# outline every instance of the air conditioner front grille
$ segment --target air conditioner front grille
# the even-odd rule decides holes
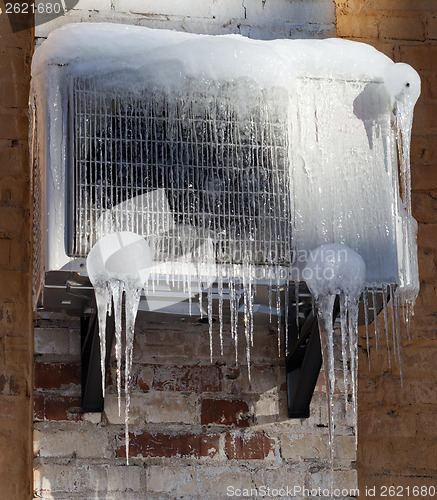
[[[95,242],[107,229],[108,218],[118,220],[117,230],[128,230],[146,235],[156,229],[147,226],[154,208],[135,201],[154,190],[163,190],[175,225],[172,232],[167,235],[169,258],[181,239],[193,229],[200,240],[207,238],[213,239],[217,262],[288,265],[291,258],[291,229],[290,186],[288,168],[288,126],[285,88],[260,89],[246,80],[229,83],[211,82],[197,83],[189,82],[177,92],[168,92],[155,88],[132,91],[116,91],[93,79],[74,79],[70,100],[70,154],[71,170],[69,195],[70,215],[69,221],[70,257],[85,257]]]

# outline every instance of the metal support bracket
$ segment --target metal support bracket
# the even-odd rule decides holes
[[[289,418],[308,418],[310,415],[310,403],[312,398],[322,364],[322,358],[320,338],[317,321],[311,310],[307,311],[302,325],[298,330],[295,316],[291,315],[288,331],[288,341],[291,348],[286,360],[287,391],[288,405],[288,414]]]
[[[95,304],[94,305],[92,315],[87,317],[81,316],[81,364],[82,386],[82,408],[83,412],[102,412],[104,408],[104,400],[102,390],[102,381],[100,357],[100,347],[98,323]],[[106,374],[108,373],[110,356],[114,340],[114,331],[115,329],[113,315],[107,317],[106,326]]]

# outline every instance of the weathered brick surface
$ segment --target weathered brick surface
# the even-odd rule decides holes
[[[154,366],[152,386],[155,390],[167,390],[193,392],[218,392],[221,388],[221,370],[216,366],[207,365],[205,366],[161,366]]]
[[[71,386],[80,385],[81,381],[81,376],[80,365],[76,363],[35,363],[35,386],[42,389],[58,389]]]
[[[239,400],[211,399],[207,398],[202,400],[201,413],[201,421],[202,425],[216,424],[229,425],[234,425],[238,427],[245,427],[249,426],[248,418],[250,418],[249,409],[247,402]]]
[[[271,455],[273,459],[275,451],[275,441],[263,432],[255,431],[249,431],[243,432],[234,431],[226,434],[225,449],[225,453],[230,460],[262,460]]]
[[[330,36],[335,35],[335,6],[332,0],[314,0],[310,2],[303,2],[299,0],[279,0],[263,2],[256,0],[245,0],[241,1],[227,0],[216,1],[208,0],[195,4],[187,0],[172,1],[168,0],[150,0],[146,2],[139,0],[79,0],[66,15],[49,21],[49,16],[42,14],[37,16],[36,36],[46,36],[54,29],[68,22],[95,21],[121,22],[146,26],[154,28],[162,28],[212,34],[239,33],[257,38],[317,37]]]
[[[197,334],[196,350],[201,343],[209,344],[208,325],[196,325],[195,320],[163,326],[159,335],[167,346],[168,362],[150,363],[161,350],[157,337],[148,336],[140,319],[138,324],[130,416],[130,466],[126,467],[124,435],[124,397],[119,417],[114,375],[109,378],[103,414],[80,414],[80,388],[74,381],[79,362],[75,346],[79,336],[78,321],[42,313],[35,330],[35,344],[38,348],[35,393],[35,418],[36,489],[44,499],[55,495],[66,499],[98,493],[102,498],[141,499],[191,497],[197,500],[226,498],[227,488],[306,486],[317,469],[317,482],[329,481],[329,462],[327,458],[327,426],[326,395],[323,390],[314,395],[310,419],[290,421],[287,417],[284,357],[267,358],[263,346],[276,347],[276,336],[267,328],[257,328],[256,340],[261,346],[253,352],[252,384],[248,383],[246,365],[234,366],[235,357],[230,346],[226,356],[216,355],[220,363],[210,365],[209,350],[197,350],[197,358],[178,358],[178,364],[174,361],[179,351],[179,345],[193,340],[193,330]],[[353,469],[355,457],[351,416],[344,413],[342,394],[337,394],[335,403],[338,439],[336,454],[339,466],[347,472]],[[92,478],[102,487],[99,481],[108,480],[101,468],[104,462],[110,471],[124,466],[132,491],[126,493],[117,481],[113,489],[89,489]],[[66,474],[59,482],[53,483],[55,472]],[[53,351],[53,345],[59,345],[61,353],[57,356]],[[158,332],[159,325],[149,324],[149,330]],[[113,354],[110,361],[111,372],[116,368]],[[60,336],[59,344],[53,344],[57,330]],[[49,348],[42,347],[42,338],[49,341]],[[142,489],[141,495],[135,489],[139,483]],[[177,337],[177,344],[172,344],[171,337]],[[244,360],[244,344],[240,354]],[[204,372],[205,382],[199,379]]]
[[[419,222],[418,240],[421,287],[411,328],[411,339],[404,338],[402,345],[403,391],[397,364],[390,369],[383,339],[378,353],[371,347],[372,369],[361,370],[359,382],[359,442],[357,468],[359,484],[363,499],[366,487],[376,487],[376,498],[381,492],[381,486],[400,486],[407,497],[406,487],[435,485],[436,448],[437,433],[433,424],[437,409],[435,390],[436,380],[435,361],[437,352],[436,331],[437,319],[436,284],[437,232],[435,196],[437,191],[437,94],[436,90],[437,60],[436,26],[437,6],[434,0],[337,0],[338,36],[357,39],[379,48],[383,42],[389,49],[392,58],[412,65],[420,74],[422,81],[422,93],[415,110],[411,153],[413,214]],[[360,359],[361,367],[368,364],[363,354]]]
[[[30,290],[31,284],[30,237],[31,224],[30,183],[28,141],[28,119],[27,104],[29,91],[30,61],[33,44],[33,34],[31,30],[13,33],[5,13],[5,1],[0,2],[0,238],[0,465],[0,499],[10,500],[31,498],[31,473],[32,455],[31,436],[32,414],[32,322]]]
[[[138,456],[143,457],[163,457],[170,458],[175,457],[188,458],[213,457],[219,452],[219,434],[204,434],[198,435],[181,432],[177,433],[149,432],[141,432],[139,433],[130,433],[130,441],[129,456],[134,457]],[[118,447],[117,452],[117,456],[124,457],[126,453],[126,449],[124,444]],[[124,442],[124,434],[122,442]]]

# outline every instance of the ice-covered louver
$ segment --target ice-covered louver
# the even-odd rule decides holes
[[[408,65],[396,64],[370,46],[343,40],[295,40],[255,41],[236,36],[203,36],[128,26],[83,24],[69,25],[52,33],[36,52],[32,69],[36,131],[35,150],[42,188],[36,191],[41,197],[37,252],[45,266],[45,306],[82,312],[90,287],[86,277],[85,260],[93,245],[107,234],[124,230],[144,236],[155,254],[151,277],[166,274],[154,290],[145,290],[139,309],[182,313],[202,311],[202,302],[179,299],[185,293],[192,295],[203,279],[206,295],[205,314],[231,317],[235,339],[239,310],[245,317],[247,346],[251,341],[253,318],[260,315],[287,318],[293,314],[306,329],[311,303],[302,273],[311,251],[325,244],[340,244],[360,255],[365,267],[366,300],[371,302],[373,311],[396,293],[399,300],[413,301],[418,289],[415,223],[411,215],[409,168],[409,137],[413,107],[421,87],[416,73]],[[204,264],[212,270],[204,281]]]

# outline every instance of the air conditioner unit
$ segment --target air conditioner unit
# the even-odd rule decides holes
[[[86,273],[86,255],[99,238],[113,230],[128,230],[148,237],[161,235],[157,247],[162,262],[176,261],[174,275],[179,271],[178,251],[187,253],[200,242],[212,240],[214,260],[220,270],[213,288],[214,310],[218,308],[219,287],[225,296],[249,266],[257,284],[253,315],[268,318],[271,314],[284,315],[290,301],[299,301],[302,312],[311,309],[311,298],[302,282],[298,299],[293,285],[279,307],[271,307],[271,294],[283,292],[291,282],[299,281],[299,256],[324,243],[343,243],[359,253],[365,262],[368,286],[392,284],[414,291],[418,287],[414,232],[400,196],[395,123],[396,102],[384,79],[385,68],[394,64],[370,47],[341,40],[289,40],[273,42],[248,40],[235,36],[214,37],[153,30],[138,27],[88,23],[56,29],[36,52],[32,68],[35,117],[35,190],[40,211],[36,218],[36,268],[44,277],[44,307],[81,314],[92,292]],[[174,301],[174,295],[182,291],[166,279],[141,302],[140,310],[187,314],[190,300]],[[150,306],[159,294],[160,308]]]

